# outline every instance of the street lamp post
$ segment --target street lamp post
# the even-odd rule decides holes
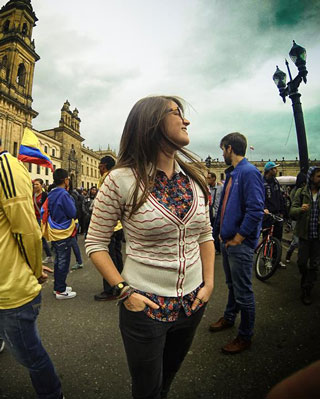
[[[293,45],[289,53],[290,57],[297,67],[299,71],[298,75],[293,80],[292,77],[288,62],[286,59],[285,61],[290,79],[286,86],[286,74],[277,67],[276,71],[273,76],[274,81],[279,90],[279,94],[282,98],[285,103],[288,95],[292,102],[298,145],[300,165],[300,170],[305,173],[307,173],[308,167],[308,151],[305,127],[303,113],[300,99],[301,95],[298,91],[299,86],[302,81],[307,82],[306,55],[306,50],[302,47],[298,45],[293,40]]]

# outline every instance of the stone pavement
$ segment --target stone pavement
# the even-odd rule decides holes
[[[237,334],[236,327],[226,331],[213,334],[208,331],[209,323],[218,319],[223,313],[227,294],[221,262],[221,256],[217,256],[215,290],[199,328],[195,339],[182,367],[173,384],[170,399],[218,398],[223,399],[256,399],[264,398],[269,389],[276,383],[293,372],[320,358],[320,342],[319,338],[320,316],[320,282],[314,290],[314,304],[308,307],[302,305],[299,299],[299,279],[295,254],[287,269],[278,270],[270,280],[264,283],[253,278],[256,297],[257,314],[254,341],[251,349],[241,354],[232,356],[222,354],[220,348]],[[85,268],[69,273],[68,282],[79,294],[74,300],[57,301],[52,293],[53,285],[52,276],[43,288],[43,302],[38,324],[44,345],[49,353],[61,378],[66,399],[130,399],[130,378],[118,326],[118,309],[115,303],[95,302],[92,296],[102,290],[102,279],[84,254]],[[35,397],[26,370],[15,362],[6,349],[0,356],[0,398],[13,399],[27,399]],[[83,254],[83,237],[79,236],[79,241]]]

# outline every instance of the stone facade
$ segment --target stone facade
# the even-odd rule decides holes
[[[281,166],[278,167],[278,176],[296,176],[300,172],[300,168],[298,159],[294,160],[284,160],[284,159],[280,161],[276,160],[272,160]],[[225,180],[225,170],[228,168],[224,162],[212,161],[210,168],[204,161],[202,165],[207,166],[208,171],[215,173],[217,177],[217,181]],[[263,173],[264,169],[264,164],[269,161],[249,161],[252,163]],[[309,166],[320,166],[320,161],[315,160],[313,161],[309,161]]]
[[[109,155],[116,158],[115,152],[110,149],[96,152],[83,145],[84,138],[80,135],[80,123],[79,112],[76,107],[72,112],[70,108],[70,104],[67,99],[61,110],[61,116],[57,127],[39,132],[32,128],[32,121],[38,114],[32,107],[32,90],[35,64],[40,58],[35,51],[35,44],[32,38],[32,31],[37,19],[32,7],[30,0],[11,0],[0,9],[0,136],[2,140],[2,146],[17,157],[25,126],[29,127],[38,136],[41,147],[51,158],[55,167],[67,169],[74,187],[90,187],[97,184],[99,177],[98,164],[102,156]],[[41,178],[47,184],[51,184],[53,180],[51,170],[36,165],[26,164],[32,178]]]
[[[36,54],[34,42],[32,39],[32,31],[37,19],[31,5],[29,0],[10,0],[0,11],[0,133],[3,142],[3,146],[16,156],[20,144],[23,131],[26,126],[31,127],[32,119],[39,114],[32,109],[32,93],[34,70],[35,63],[40,57]]]
[[[94,151],[83,145],[82,149],[81,162],[81,177],[82,175],[81,187],[88,189],[93,186],[97,186],[99,179],[100,175],[98,167],[101,157],[101,156]]]

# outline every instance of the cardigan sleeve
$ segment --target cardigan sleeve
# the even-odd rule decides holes
[[[95,199],[90,223],[86,240],[85,241],[86,254],[89,256],[94,252],[101,251],[108,251],[108,247],[115,227],[121,218],[124,207],[123,198],[120,192],[120,186],[116,182],[117,180],[112,172],[105,178],[105,179]]]

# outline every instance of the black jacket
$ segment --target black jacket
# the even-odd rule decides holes
[[[264,178],[263,178],[265,190],[265,209],[268,209],[272,213],[277,215],[280,214],[284,215],[286,212],[285,204],[283,194],[279,183],[277,179],[273,177],[269,179]]]

